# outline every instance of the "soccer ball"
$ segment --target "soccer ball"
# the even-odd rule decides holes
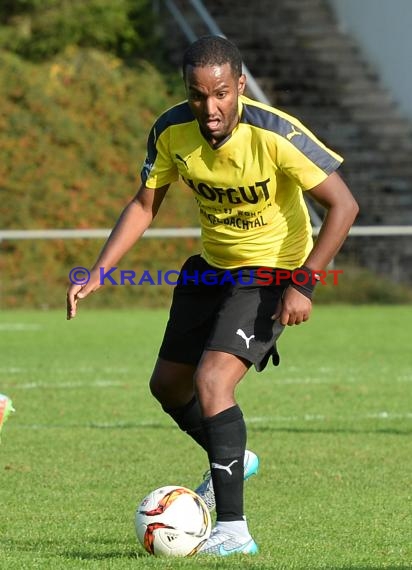
[[[148,553],[158,556],[191,556],[196,554],[209,537],[211,530],[211,518],[207,507],[202,499],[193,491],[184,487],[168,485],[157,489],[147,495],[136,509],[135,520],[136,533],[139,541]]]

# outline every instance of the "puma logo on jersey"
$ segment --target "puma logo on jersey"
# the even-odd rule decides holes
[[[246,345],[247,349],[249,349],[249,345],[251,340],[255,338],[255,335],[251,335],[250,337],[247,337],[245,333],[242,329],[239,328],[236,332],[237,336],[238,335],[245,340]]]
[[[142,170],[147,180],[153,167],[153,164],[148,157],[146,157],[143,165]]]
[[[294,126],[292,126],[292,131],[286,135],[286,138],[290,141],[295,135],[300,136],[298,135],[302,135],[302,133],[296,130]]]
[[[234,460],[227,466],[222,465],[217,463],[211,463],[211,467],[215,469],[226,470],[231,477],[232,473],[231,467],[236,463],[238,463],[238,460]]]
[[[176,159],[180,161],[185,165],[185,166],[187,170],[188,166],[186,160],[179,155],[180,154],[175,154]]]

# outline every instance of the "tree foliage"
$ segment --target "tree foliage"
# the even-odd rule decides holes
[[[182,96],[171,93],[169,85],[153,66],[144,61],[132,69],[113,55],[90,49],[70,47],[50,61],[39,64],[30,63],[9,52],[0,52],[0,154],[0,227],[7,229],[86,228],[111,228],[123,207],[136,191],[140,181],[139,174],[145,155],[147,134],[156,116]],[[63,302],[69,269],[77,264],[91,265],[102,244],[94,240],[12,241],[0,242],[0,302],[3,307],[20,306],[57,306]],[[178,267],[187,244],[146,240],[129,263],[129,267],[144,269],[150,266],[160,270],[160,255],[164,256],[163,267]],[[180,189],[168,196],[158,221],[164,226],[193,225],[197,219],[191,209],[191,198]],[[154,304],[169,295],[171,288],[146,287],[138,297]],[[116,297],[109,296],[118,306],[137,292],[123,286]],[[107,304],[111,301],[99,294],[97,301]]]
[[[178,83],[173,74],[162,76],[155,68],[163,53],[157,42],[150,0],[3,0],[0,4],[0,167],[0,227],[4,229],[89,228],[110,228],[129,199],[134,195],[139,183],[139,171],[144,159],[147,134],[156,116],[183,96],[175,92]],[[62,306],[70,268],[76,264],[91,265],[102,244],[93,240],[3,240],[0,244],[0,307],[35,306]],[[132,252],[126,262],[136,269],[170,267],[173,258],[177,267],[189,243],[145,240],[138,253]],[[168,226],[194,224],[197,217],[180,189],[168,195],[158,223]],[[135,291],[122,286],[114,296],[112,290],[95,297],[97,303],[118,305],[135,295]],[[170,296],[170,288],[145,287],[138,297],[153,305]]]
[[[92,47],[112,52],[121,57],[130,57],[143,54],[154,45],[156,38],[152,31],[155,27],[150,0],[2,0],[0,7],[0,47],[14,52],[30,60],[37,61],[47,59],[64,50],[69,45]]]

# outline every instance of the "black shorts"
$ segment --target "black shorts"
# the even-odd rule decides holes
[[[270,318],[275,312],[279,301],[288,283],[264,285],[256,283],[256,267],[244,267],[239,269],[225,270],[212,267],[198,254],[189,258],[182,267],[174,293],[169,319],[159,353],[161,358],[175,362],[197,365],[204,350],[216,350],[236,355],[254,364],[257,371],[263,370],[271,356],[274,365],[279,365],[279,356],[276,345],[277,340],[284,328],[278,321],[274,321]]]

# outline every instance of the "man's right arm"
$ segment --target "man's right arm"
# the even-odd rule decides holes
[[[72,284],[67,291],[67,319],[70,320],[76,316],[78,300],[83,298],[100,288],[100,268],[107,270],[116,265],[125,254],[136,242],[150,225],[156,215],[168,189],[169,185],[154,190],[142,185],[136,195],[123,211],[109,237],[91,271],[88,283],[83,286]]]

